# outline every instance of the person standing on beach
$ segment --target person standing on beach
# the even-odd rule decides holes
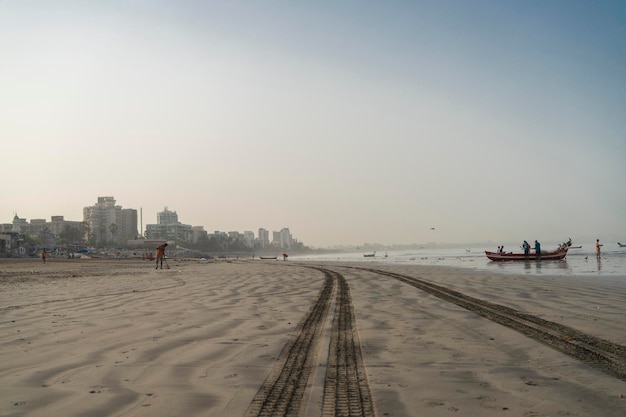
[[[47,254],[45,247],[44,247],[41,252],[41,255],[43,263],[45,264],[46,260]]]
[[[169,245],[166,243],[164,243],[156,247],[156,266],[155,270],[159,268],[159,259],[160,261],[160,265],[161,269],[163,269],[163,265],[162,267],[164,256],[165,258],[165,248]]]
[[[524,252],[525,257],[528,258],[529,256],[530,247],[529,243],[525,240],[524,239],[522,247]]]
[[[536,240],[534,242],[537,259],[540,259],[541,257],[541,247],[540,243]]]
[[[599,258],[601,257],[601,251],[600,247],[603,246],[603,245],[599,243],[599,239],[596,239],[595,250],[596,248],[596,257]]]

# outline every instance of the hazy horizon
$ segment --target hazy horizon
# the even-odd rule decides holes
[[[95,204],[99,196],[113,196],[123,208],[143,209],[143,225],[156,222],[156,213],[168,206],[184,224],[203,225],[208,232],[290,228],[294,237],[308,246],[325,247],[337,245],[488,242],[547,241],[626,241],[626,48],[626,3],[621,1],[573,2],[564,0],[515,2],[507,1],[332,2],[70,1],[8,1],[0,2],[0,132],[4,178],[0,182],[0,223],[10,223],[15,213],[29,219],[62,215],[68,220],[82,220],[83,207]]]

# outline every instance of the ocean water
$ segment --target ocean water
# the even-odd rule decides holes
[[[293,256],[288,260],[319,261],[324,261],[376,263],[399,263],[409,265],[429,265],[458,267],[489,271],[506,274],[562,275],[618,277],[626,279],[626,248],[621,248],[616,244],[604,244],[600,260],[596,258],[594,242],[590,244],[581,244],[582,248],[570,249],[564,260],[522,262],[518,261],[496,262],[489,260],[485,255],[484,250],[494,251],[498,248],[476,247],[449,249],[424,249],[400,251],[376,252],[376,257],[363,257],[364,252],[356,253],[338,253],[321,255]],[[547,245],[542,247],[547,251],[557,249],[557,244],[552,247]],[[522,252],[521,249],[504,247],[506,251]]]

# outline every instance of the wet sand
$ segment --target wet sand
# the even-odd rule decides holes
[[[139,260],[50,260],[44,265],[41,261],[0,259],[0,416],[245,416],[254,396],[273,369],[287,341],[319,295],[325,280],[321,272],[305,267],[313,263],[253,260],[204,262],[191,260],[168,260],[171,269],[154,270],[154,264]],[[322,264],[341,272],[349,284],[366,374],[377,416],[441,416],[460,415],[493,416],[626,416],[626,382],[455,305],[388,277],[336,263]],[[563,324],[626,346],[626,277],[600,280],[552,276],[512,276],[444,267],[379,265],[378,268],[418,277],[467,294]],[[328,344],[323,340],[317,354],[302,416],[320,416]]]

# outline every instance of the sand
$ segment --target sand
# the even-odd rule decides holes
[[[154,264],[139,260],[49,260],[45,265],[41,261],[0,259],[0,416],[245,416],[254,396],[272,371],[287,341],[319,295],[325,279],[321,272],[305,267],[313,263],[251,260],[214,261],[168,260],[172,269],[154,270]],[[322,264],[341,272],[349,284],[365,370],[376,416],[626,416],[626,382],[471,312],[388,277],[334,263]],[[444,267],[378,265],[377,267],[434,282],[457,291],[561,323],[626,346],[626,276],[607,279],[549,276],[512,276]],[[322,395],[329,337],[323,334],[301,416],[322,416]]]

